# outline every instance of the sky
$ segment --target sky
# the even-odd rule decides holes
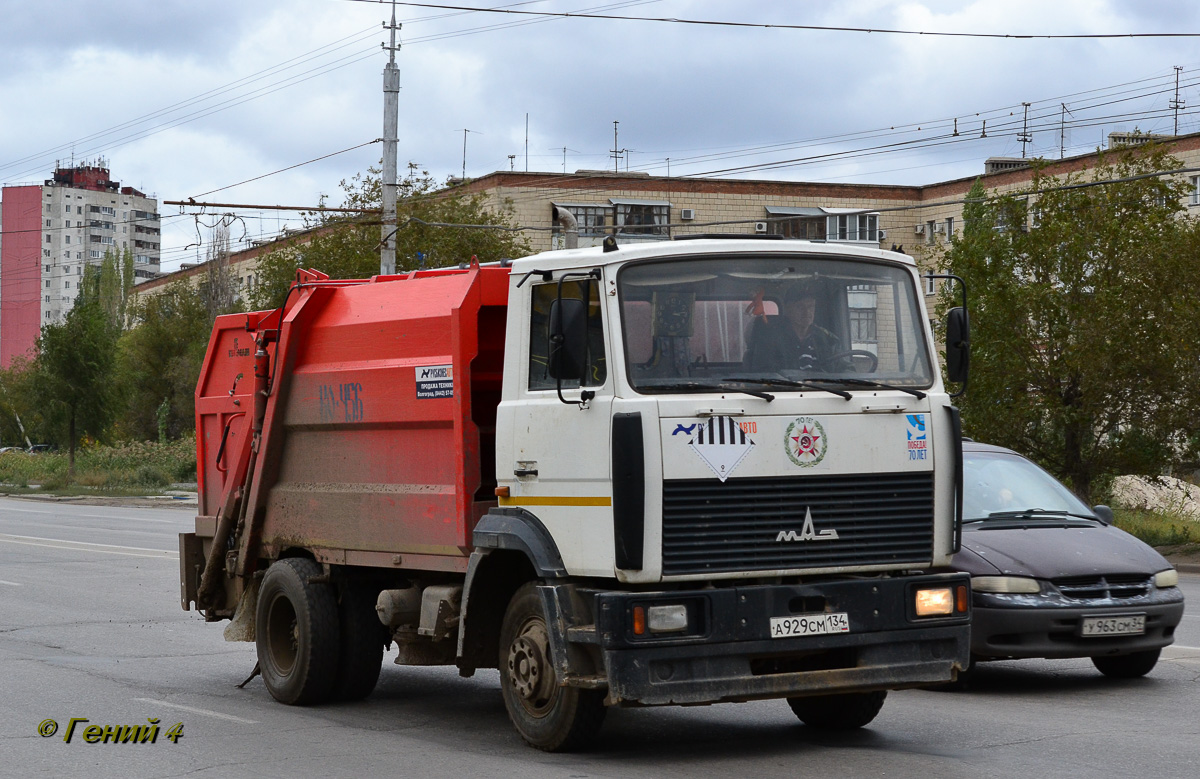
[[[1093,151],[1112,131],[1200,132],[1200,34],[1200,3],[1171,0],[915,0],[911,2],[784,0],[450,0],[457,6],[521,11],[522,15],[396,4],[401,82],[398,161],[402,176],[410,163],[439,180],[511,169],[556,172],[614,168],[663,175],[920,185],[978,174],[991,156],[1056,157]],[[303,206],[340,202],[339,182],[380,163],[383,118],[382,79],[390,4],[357,0],[181,0],[36,3],[0,0],[0,183],[40,183],[59,165],[105,159],[114,179],[164,200]],[[164,271],[201,258],[214,216],[162,204]],[[241,217],[231,230],[235,242],[266,238],[303,223],[296,213],[222,208]],[[539,16],[537,12],[671,19],[676,21]]]

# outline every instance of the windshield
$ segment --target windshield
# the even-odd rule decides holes
[[[924,333],[925,325],[910,273],[902,267],[865,260],[794,256],[726,256],[642,263],[626,267],[618,276],[625,351],[631,385],[641,392],[694,392],[694,382],[742,382],[747,386],[769,382],[774,391],[804,391],[808,382],[855,388],[877,383],[900,387],[929,387],[932,383],[931,363]]]
[[[1045,471],[1030,461],[1020,456],[997,452],[969,452],[964,452],[964,481],[963,516],[965,520],[982,519],[997,514],[1020,514],[1027,511],[1092,516],[1093,512],[1063,485]]]

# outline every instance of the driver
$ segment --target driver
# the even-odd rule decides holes
[[[815,323],[817,299],[815,288],[808,284],[796,284],[786,292],[781,309],[781,315],[756,321],[746,355],[746,366],[752,370],[811,369],[816,368],[840,369],[841,366],[826,364],[829,359],[843,351],[837,336]]]

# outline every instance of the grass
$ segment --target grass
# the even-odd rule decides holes
[[[1200,549],[1200,522],[1175,514],[1153,512],[1140,509],[1114,509],[1115,525],[1152,546],[1175,546]]]
[[[6,491],[50,493],[64,495],[127,495],[157,493],[174,482],[195,482],[196,459],[194,438],[189,436],[164,444],[153,442],[129,442],[111,446],[91,446],[77,450],[74,478],[68,478],[68,454],[62,451],[31,454],[20,451],[0,453],[0,483]]]

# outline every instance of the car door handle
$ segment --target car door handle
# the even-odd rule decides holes
[[[514,470],[514,475],[518,477],[534,477],[538,476],[538,470],[536,469],[519,468]]]

